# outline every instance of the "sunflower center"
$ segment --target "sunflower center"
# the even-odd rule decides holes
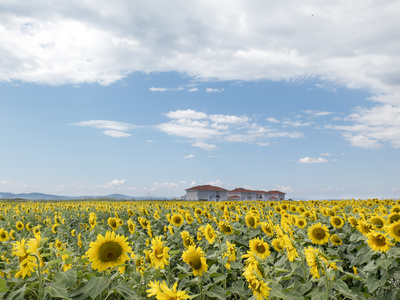
[[[162,247],[158,247],[154,250],[155,256],[155,257],[159,258],[163,257],[163,249]]]
[[[114,220],[110,220],[109,225],[112,227],[116,227],[117,225],[116,221],[113,219]]]
[[[377,246],[385,246],[386,244],[386,239],[383,237],[379,236],[375,238],[374,241]]]
[[[400,225],[396,225],[395,227],[394,225],[393,232],[396,236],[400,236]]]
[[[324,239],[326,235],[325,231],[321,228],[317,228],[313,231],[313,235],[316,239],[320,240]]]
[[[100,261],[104,262],[108,262],[117,260],[121,255],[123,250],[120,244],[118,243],[109,241],[101,245],[98,252]]]
[[[202,264],[200,256],[198,254],[194,253],[195,254],[190,255],[188,262],[189,265],[195,270],[200,270],[202,266]]]
[[[341,225],[341,220],[337,218],[334,220],[335,225]]]
[[[253,217],[250,217],[248,220],[248,222],[250,226],[254,226],[255,225],[255,221]]]
[[[1,234],[1,238],[5,239],[6,237],[6,236],[5,232],[2,232]]]
[[[257,245],[256,249],[257,253],[263,254],[264,252],[265,254],[265,250],[266,250],[264,245],[261,243]]]

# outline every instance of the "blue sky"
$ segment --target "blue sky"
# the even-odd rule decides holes
[[[182,2],[170,1],[167,8],[163,2],[118,1],[111,6],[105,1],[71,1],[66,4],[37,1],[23,4],[0,3],[0,192],[39,192],[66,195],[103,195],[121,193],[133,196],[182,196],[186,188],[202,184],[214,184],[225,188],[278,189],[287,193],[287,198],[325,199],[330,198],[397,198],[400,194],[399,178],[400,116],[400,41],[398,31],[400,6],[395,0],[382,3],[374,1],[339,1],[334,4],[311,1],[306,4],[295,1],[288,3],[245,1],[212,3],[205,1]]]

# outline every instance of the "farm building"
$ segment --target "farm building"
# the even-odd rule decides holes
[[[216,186],[208,185],[199,185],[201,186],[197,186],[187,189],[186,190],[186,195],[185,199],[189,201],[203,200],[210,201],[227,201],[228,199],[228,190]]]
[[[276,190],[266,191],[254,190],[250,190],[242,188],[237,188],[233,190],[229,191],[220,187],[209,185],[201,185],[186,189],[186,193],[185,200],[192,201],[200,200],[213,201],[254,201],[258,200],[262,201],[269,200],[285,200],[285,193]]]

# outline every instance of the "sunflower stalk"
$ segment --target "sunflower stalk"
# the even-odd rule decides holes
[[[36,258],[38,266],[37,267],[38,285],[38,299],[41,300],[43,299],[43,284],[44,286],[43,274],[41,266],[41,258],[35,253],[31,254]]]

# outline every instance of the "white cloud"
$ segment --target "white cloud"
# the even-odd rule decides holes
[[[125,137],[129,137],[132,135],[131,134],[124,132],[138,127],[138,126],[129,123],[125,123],[116,121],[102,120],[91,120],[89,121],[83,121],[75,123],[69,124],[71,125],[85,127],[91,127],[99,129],[109,129],[103,131],[104,134],[113,137],[118,138]]]
[[[194,92],[198,91],[198,88],[191,88],[187,91],[190,92]]]
[[[102,132],[104,133],[104,134],[109,136],[117,138],[126,137],[130,137],[131,135],[131,134],[120,131],[111,130],[107,130]]]
[[[303,127],[310,126],[314,123],[312,122],[307,122],[293,121],[288,119],[284,119],[286,120],[282,121],[282,124],[289,126],[296,127]]]
[[[316,116],[325,116],[333,114],[332,112],[324,111],[323,111],[308,110],[304,111],[305,113],[310,114]]]
[[[152,87],[148,90],[155,92],[159,92],[174,91],[179,91],[183,90],[183,87],[175,88],[162,88]]]
[[[280,121],[275,118],[271,117],[269,118],[266,119],[266,120],[271,123],[279,123]]]
[[[151,143],[155,143],[155,141],[153,140],[146,140],[146,142]]]
[[[309,164],[318,163],[324,163],[328,162],[328,160],[320,157],[319,158],[305,157],[303,158],[301,158],[296,162],[301,163]]]
[[[216,93],[223,92],[224,90],[223,88],[217,89],[219,88],[206,88],[206,92],[209,93]]]
[[[183,157],[186,158],[193,158],[196,156],[192,154],[190,154]]]
[[[201,148],[205,150],[213,150],[217,148],[216,143],[226,142],[253,143],[264,145],[268,143],[266,139],[282,137],[295,138],[301,137],[303,133],[283,131],[258,124],[246,116],[227,115],[217,114],[208,114],[188,109],[184,110],[171,111],[166,115],[171,121],[154,126],[155,128],[168,134],[177,136],[188,139],[192,146]]]
[[[274,189],[281,191],[285,193],[289,193],[294,191],[293,188],[292,188],[289,186],[278,186]]]
[[[384,143],[389,143],[392,147],[399,148],[400,146],[400,106],[386,104],[367,108],[358,108],[357,111],[349,115],[349,116],[344,120],[353,124],[349,125],[329,125],[325,128],[333,129],[341,132],[343,137],[350,142],[352,146],[364,148],[376,149],[384,146]]]
[[[205,183],[208,185],[218,186],[222,186],[223,185],[222,181],[218,179],[218,180],[213,181]]]

